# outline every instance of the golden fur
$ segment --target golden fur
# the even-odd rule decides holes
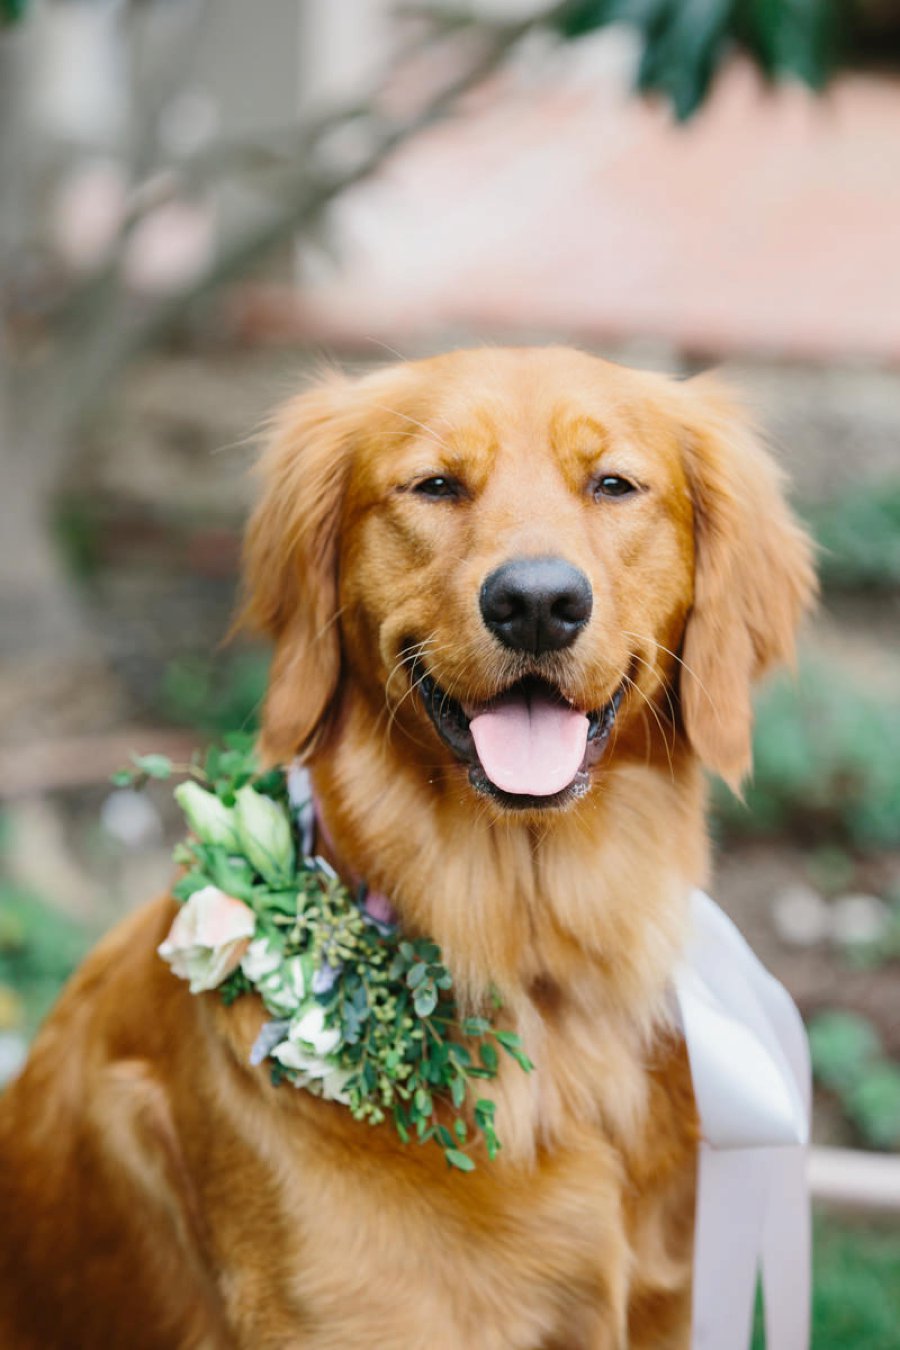
[[[283,409],[262,467],[264,491],[248,532],[245,620],[276,640],[261,743],[267,760],[308,759],[337,867],[391,896],[405,926],[439,941],[467,1005],[480,1006],[492,981],[537,1068],[529,1077],[508,1065],[493,1087],[503,1153],[468,1176],[448,1171],[438,1148],[400,1145],[391,1130],[354,1123],[344,1108],[270,1082],[246,1057],[264,1015],[253,998],[225,1010],[214,993],[193,998],[154,953],[176,909],[167,897],[128,919],[99,947],[67,989],[36,1043],[28,1067],[0,1102],[0,1344],[13,1350],[215,1347],[327,1350],[681,1350],[688,1345],[695,1118],[683,1047],[667,1019],[666,988],[683,936],[688,891],[707,877],[703,767],[737,785],[750,764],[750,684],[764,669],[791,656],[795,625],[813,590],[808,544],[786,509],[777,472],[723,393],[707,379],[682,384],[556,349],[463,352],[321,384]],[[470,788],[465,770],[438,738],[412,687],[415,655],[456,699],[484,701],[535,666],[582,707],[600,707],[627,673],[630,682],[609,747],[587,795],[564,810],[509,811]],[[501,649],[480,620],[476,599],[483,578],[505,558],[553,553],[581,567],[593,582],[594,616],[571,649],[533,660]],[[639,480],[644,490],[626,501],[595,500],[585,486],[598,468]],[[409,484],[438,473],[465,483],[464,501],[423,500]]]

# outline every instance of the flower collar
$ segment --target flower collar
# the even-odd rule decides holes
[[[355,1119],[375,1125],[390,1122],[402,1140],[437,1141],[451,1166],[470,1172],[481,1153],[492,1159],[499,1149],[492,1099],[477,1095],[478,1082],[496,1078],[502,1051],[528,1072],[532,1067],[515,1032],[493,1025],[501,1002],[494,991],[486,1015],[458,1018],[451,976],[434,941],[404,937],[388,898],[360,884],[348,887],[326,860],[313,852],[317,813],[307,773],[297,766],[260,773],[248,745],[233,740],[226,750],[212,749],[203,768],[192,766],[193,778],[174,789],[192,834],[174,853],[185,870],[172,890],[182,907],[158,953],[197,995],[216,988],[226,1003],[255,992],[269,1015],[250,1052],[253,1066],[268,1062],[273,1083],[284,1081],[348,1108]]]

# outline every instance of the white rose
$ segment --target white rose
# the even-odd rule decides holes
[[[189,980],[191,993],[197,993],[217,987],[236,969],[248,948],[256,926],[254,912],[241,901],[210,885],[195,892],[182,906],[174,921],[167,937],[157,950],[178,977]]]

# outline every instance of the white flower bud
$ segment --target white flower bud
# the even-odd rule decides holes
[[[248,980],[254,984],[258,984],[266,977],[277,971],[281,963],[281,956],[278,950],[263,936],[252,941],[241,962],[241,967]]]
[[[291,826],[287,813],[282,806],[247,785],[236,792],[235,817],[241,850],[262,878],[274,886],[284,884],[291,879],[294,861],[294,849]]]
[[[192,831],[202,843],[223,846],[230,852],[238,852],[240,847],[233,808],[226,807],[215,794],[203,789],[196,782],[188,781],[177,786],[174,791],[175,798],[184,813]]]
[[[309,995],[312,978],[312,956],[307,954],[293,956],[273,970],[254,982],[267,1008],[278,1016],[295,1014]],[[254,979],[247,971],[246,959],[243,967],[249,978]]]

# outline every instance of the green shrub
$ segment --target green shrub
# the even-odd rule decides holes
[[[829,843],[863,850],[894,846],[900,841],[900,700],[886,700],[824,666],[805,665],[797,679],[779,678],[764,689],[758,701],[754,751],[754,771],[742,804],[720,789],[715,798],[719,819],[727,831],[750,836],[790,833],[809,843]]]
[[[805,513],[820,547],[819,569],[825,587],[848,590],[890,591],[900,587],[900,479],[891,479],[844,492],[835,500]]]
[[[30,893],[7,883],[0,882],[0,987],[11,991],[20,1002],[24,1013],[24,1031],[33,1032],[56,998],[63,983],[73,971],[86,952],[90,942],[90,935],[77,924]]]
[[[814,1280],[811,1350],[900,1350],[900,1233],[880,1225],[857,1223],[822,1217],[816,1224],[814,1231]],[[762,1319],[758,1314],[752,1350],[763,1350]]]
[[[823,1012],[811,1019],[808,1028],[813,1068],[816,1079],[836,1096],[846,1116],[855,1126],[864,1142],[876,1148],[889,1149],[900,1147],[900,1067],[885,1057],[878,1032],[869,1020],[855,1013],[833,1010]]]
[[[269,662],[268,653],[254,647],[212,657],[192,656],[171,661],[164,672],[160,700],[161,712],[175,722],[185,723],[210,734],[253,730],[258,726],[259,712],[266,687]]]

